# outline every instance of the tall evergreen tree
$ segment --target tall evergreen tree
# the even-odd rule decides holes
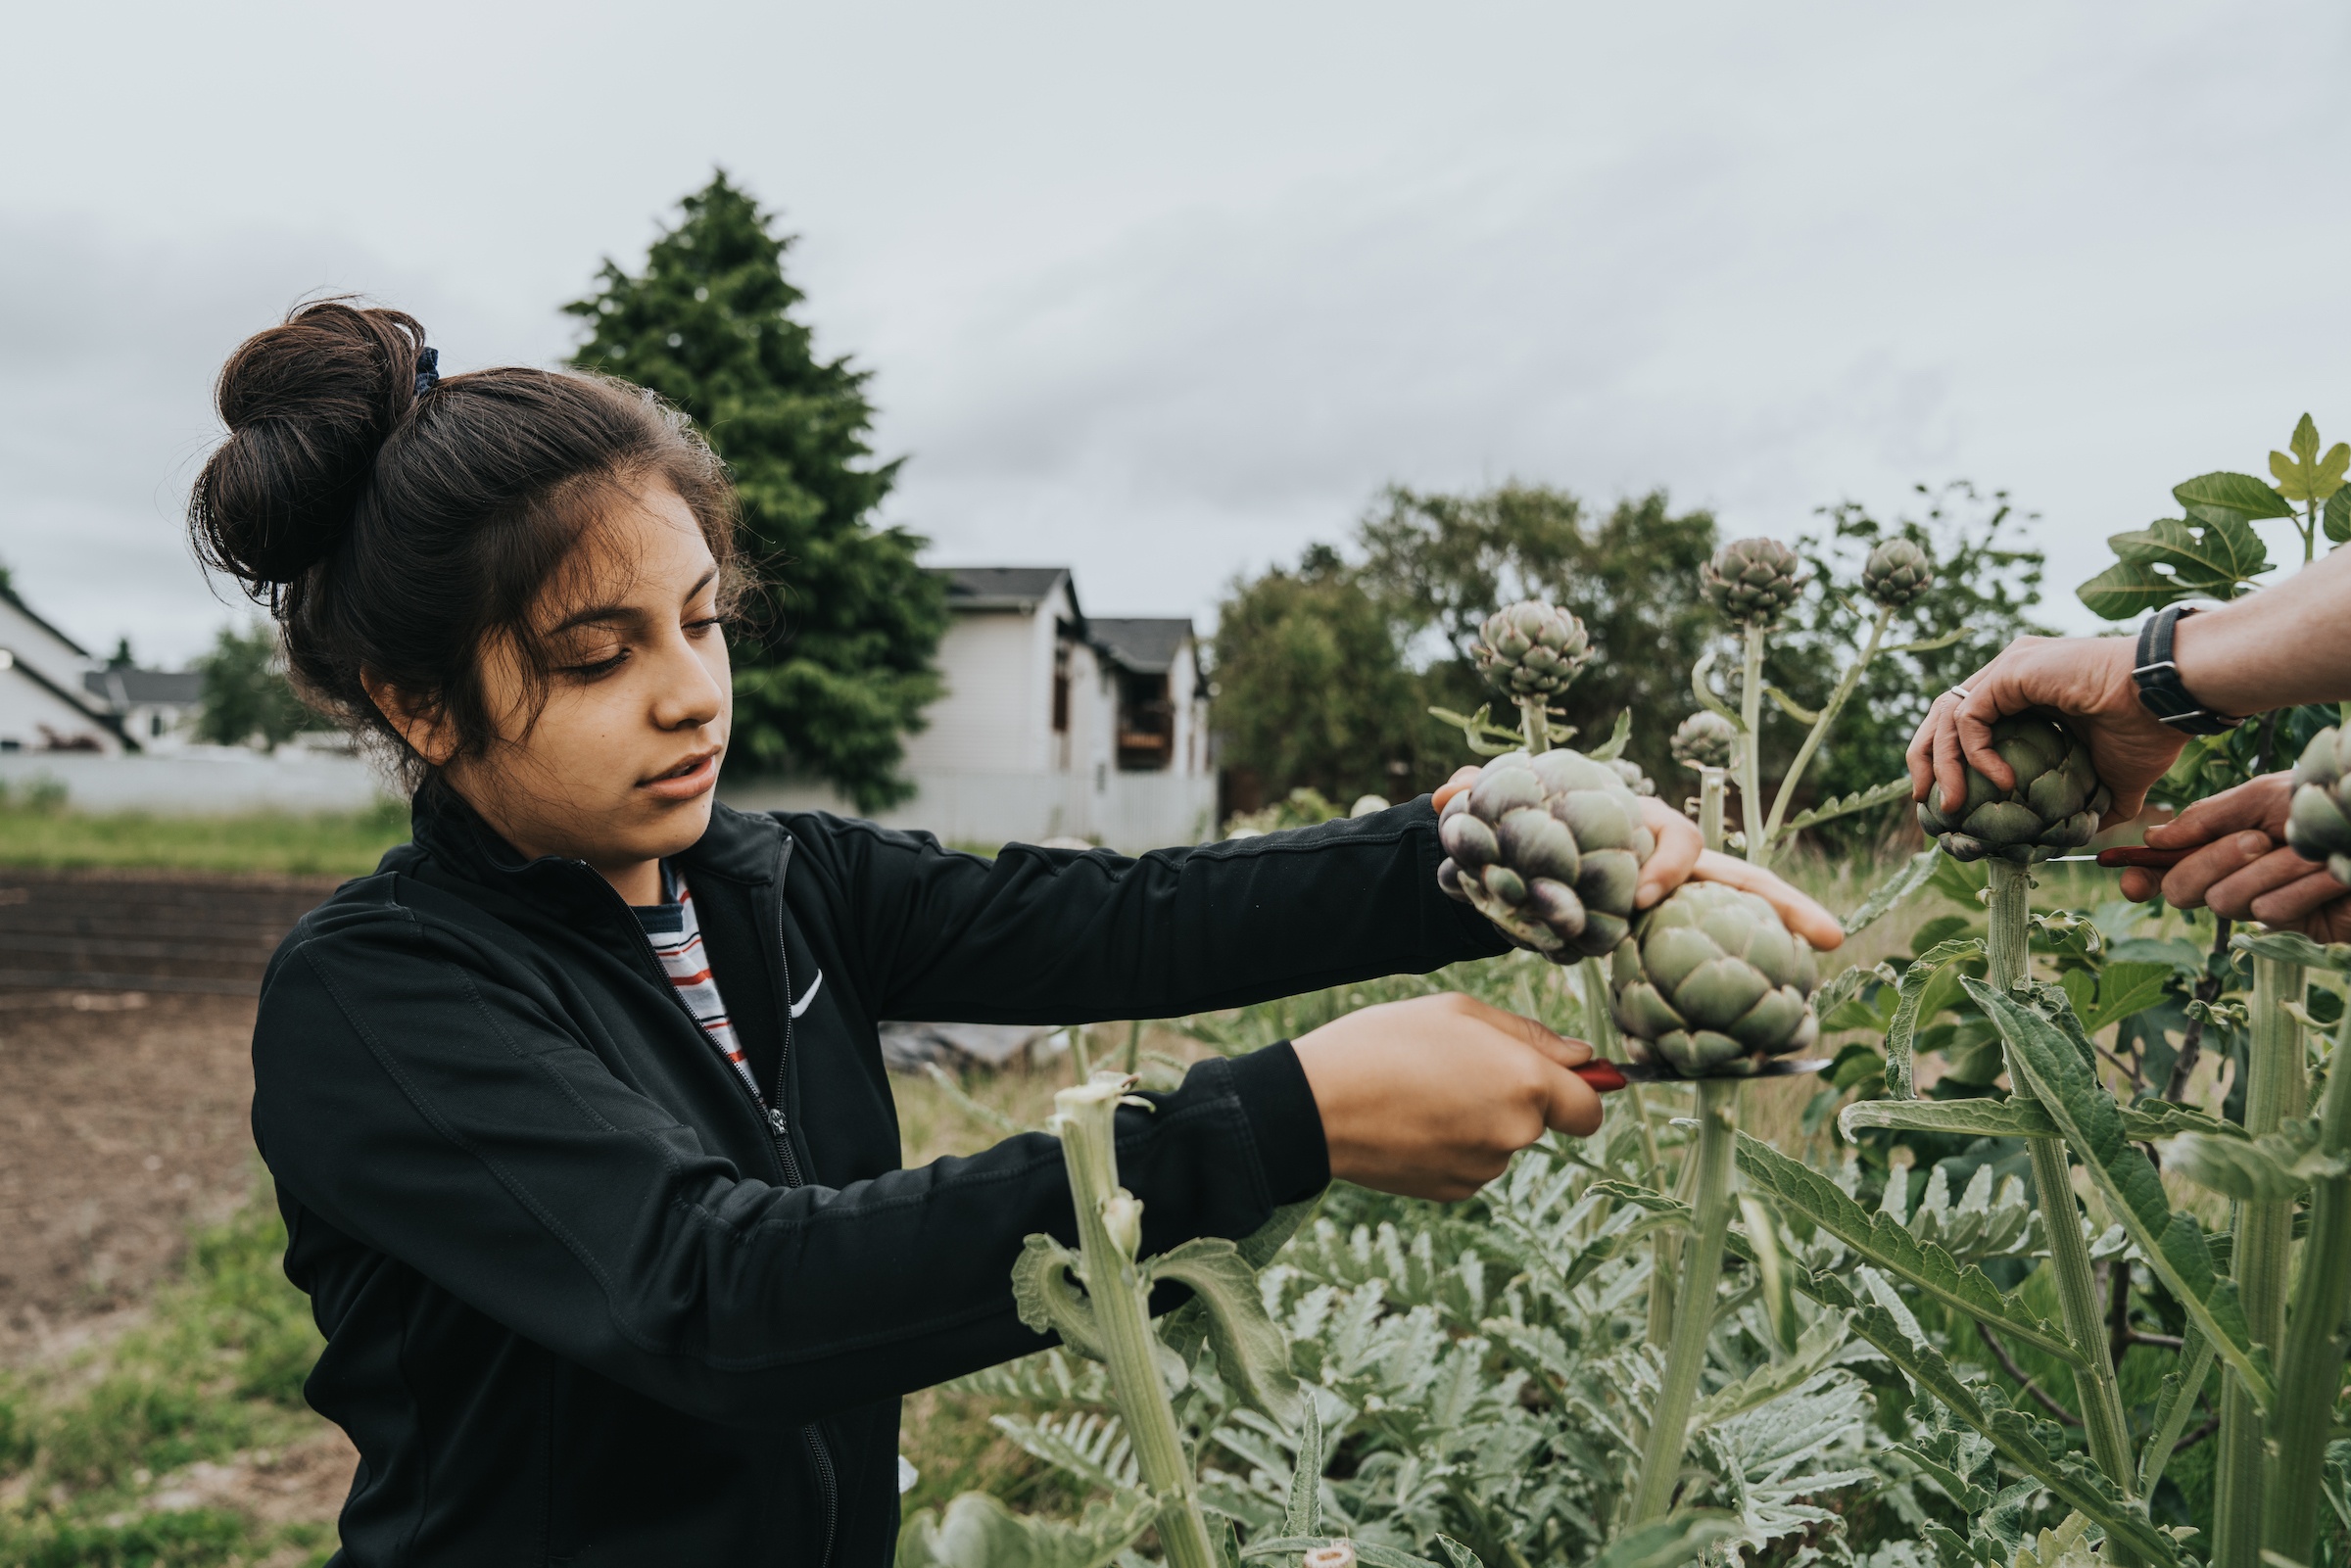
[[[810,328],[792,314],[805,297],[785,277],[784,257],[792,242],[723,170],[682,203],[682,219],[652,243],[642,272],[629,273],[607,259],[591,295],[564,308],[588,325],[573,363],[645,385],[689,413],[728,462],[741,498],[746,553],[766,586],[734,644],[736,699],[733,766],[791,771],[830,780],[869,812],[906,798],[912,788],[898,774],[904,733],[920,728],[922,711],[942,690],[934,656],[947,618],[942,586],[916,563],[925,540],[901,528],[877,526],[872,515],[894,483],[900,461],[875,463],[868,441],[874,413],[863,389],[871,372],[816,356]]]

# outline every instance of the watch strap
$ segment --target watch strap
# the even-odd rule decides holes
[[[2242,718],[2216,713],[2202,706],[2182,683],[2174,655],[2174,640],[2177,621],[2197,611],[2195,606],[2172,604],[2151,615],[2139,630],[2133,674],[2140,703],[2163,725],[2188,735],[2219,735],[2243,723]]]

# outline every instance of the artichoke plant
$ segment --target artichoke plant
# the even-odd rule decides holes
[[[1775,540],[1760,537],[1734,541],[1720,547],[1703,571],[1702,588],[1708,601],[1731,622],[1742,627],[1765,627],[1776,623],[1799,596],[1803,579],[1803,563],[1794,550]]]
[[[2035,711],[2001,717],[1991,728],[1992,746],[2015,773],[2015,787],[2003,791],[1970,766],[1964,801],[1947,803],[1939,783],[1918,809],[1919,825],[1954,858],[1966,862],[1991,857],[2029,866],[2088,843],[2112,799],[2096,776],[2086,745],[2050,714]]]
[[[1869,597],[1885,609],[1898,610],[1917,600],[1933,584],[1931,560],[1919,546],[1908,539],[1895,538],[1878,545],[1866,559],[1861,576],[1862,588]]]
[[[1438,828],[1447,858],[1438,869],[1439,885],[1450,895],[1470,903],[1514,941],[1561,962],[1607,955],[1629,930],[1641,866],[1655,849],[1655,835],[1643,825],[1638,798],[1610,767],[1572,750],[1555,749],[1536,755],[1513,751],[1487,762],[1476,784],[1448,802]]]
[[[2351,884],[2351,733],[2330,726],[2315,736],[2298,760],[2291,777],[2293,791],[2286,832],[2287,843],[2305,859],[2324,862],[2334,879]]]
[[[1485,620],[1471,651],[1481,675],[1511,699],[1548,698],[1563,691],[1594,654],[1581,620],[1568,610],[1530,600],[1504,607]]]
[[[1818,979],[1810,944],[1789,930],[1767,900],[1721,883],[1691,880],[1641,918],[1633,936],[1614,952],[1611,984],[1614,1016],[1639,1060],[1659,1060],[1687,1077],[1750,1074],[1775,1057],[1797,1053],[1816,1042],[1820,1026],[1808,1001]]]
[[[1710,710],[1703,709],[1688,717],[1677,727],[1669,742],[1672,755],[1686,766],[1698,769],[1728,769],[1735,758],[1738,736],[1736,727],[1727,719]]]

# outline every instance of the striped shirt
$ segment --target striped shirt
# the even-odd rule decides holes
[[[650,906],[636,906],[636,914],[647,936],[678,995],[715,1049],[724,1056],[753,1094],[765,1105],[714,978],[705,952],[690,888],[668,861],[661,864],[664,890],[669,902]]]

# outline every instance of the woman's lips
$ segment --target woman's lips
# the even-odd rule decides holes
[[[719,753],[714,751],[698,757],[678,769],[642,783],[637,786],[660,799],[676,801],[690,800],[707,792],[714,786],[718,770]]]

